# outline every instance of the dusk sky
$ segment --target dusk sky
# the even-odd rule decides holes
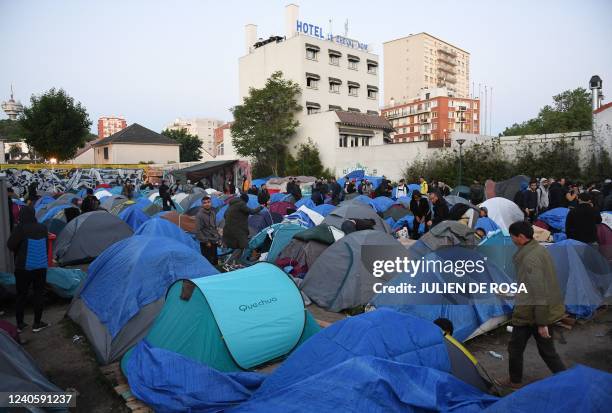
[[[289,1],[256,0],[191,1],[117,1],[20,1],[0,0],[0,101],[7,100],[13,83],[16,98],[28,106],[31,94],[39,94],[53,87],[62,88],[87,108],[95,130],[97,118],[104,115],[124,115],[129,124],[136,122],[158,132],[177,117],[211,117],[231,121],[229,108],[238,103],[238,58],[244,54],[244,24],[251,23],[258,25],[259,36],[284,35],[284,7]],[[328,32],[330,18],[334,33],[343,34],[345,19],[349,20],[349,37],[372,45],[382,64],[382,42],[425,31],[471,53],[471,82],[493,86],[493,134],[499,133],[508,125],[534,117],[542,106],[550,102],[553,95],[570,88],[587,87],[591,75],[599,74],[603,80],[604,102],[612,100],[612,1],[434,1],[357,1],[310,0],[293,2],[300,6],[300,19],[321,26]]]

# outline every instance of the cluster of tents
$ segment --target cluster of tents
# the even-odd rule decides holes
[[[373,277],[369,257],[373,254],[417,260],[486,260],[485,272],[478,274],[477,282],[511,282],[516,275],[511,258],[515,250],[506,231],[509,225],[523,216],[514,203],[501,196],[485,200],[489,218],[478,218],[477,208],[460,196],[447,196],[448,203],[468,205],[458,220],[444,221],[416,241],[396,238],[399,229],[412,223],[407,199],[354,197],[337,206],[326,204],[317,206],[307,197],[297,201],[283,192],[272,194],[270,207],[263,211],[273,217],[266,227],[254,215],[249,222],[253,236],[240,260],[244,268],[222,274],[203,257],[193,235],[195,214],[205,193],[211,194],[220,227],[231,196],[202,191],[173,195],[177,211],[161,212],[157,192],[139,192],[134,200],[123,199],[113,188],[96,192],[106,210],[87,213],[70,220],[58,235],[54,248],[55,259],[62,265],[91,261],[86,276],[75,290],[67,315],[82,328],[100,364],[119,362],[134,396],[158,411],[260,411],[303,411],[307,409],[359,411],[431,410],[494,411],[571,411],[603,408],[612,402],[608,393],[599,391],[612,385],[612,375],[580,366],[522,389],[511,396],[500,399],[472,356],[459,343],[496,328],[509,318],[513,304],[497,294],[458,297],[444,293],[436,303],[424,302],[419,295],[374,293],[374,282],[394,286],[407,281],[404,273],[387,273],[381,278]],[[612,292],[610,263],[590,247],[571,240],[548,244],[565,296],[567,313],[588,319]],[[360,314],[321,328],[307,307],[311,303],[330,312],[352,311]],[[37,204],[37,214],[61,218],[60,204],[42,209],[63,197],[70,203],[72,194]],[[454,324],[454,337],[446,336],[432,321],[446,317]],[[371,223],[367,229],[350,232],[342,231],[348,219]],[[555,402],[559,388],[572,387],[563,406]],[[282,360],[282,364],[270,375],[257,369]],[[426,275],[447,282],[448,273],[434,272]],[[486,226],[487,237],[480,239],[474,230]],[[257,200],[250,195],[249,203],[255,207]],[[411,281],[425,279],[418,274]]]

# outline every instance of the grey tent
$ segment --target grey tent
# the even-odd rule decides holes
[[[355,218],[360,219],[373,219],[375,223],[374,229],[389,234],[391,230],[388,224],[376,213],[372,207],[358,202],[351,201],[339,206],[330,213],[322,222],[328,225],[331,225],[341,230],[342,223],[347,220]]]
[[[38,393],[43,392],[63,392],[63,390],[49,381],[43,374],[29,354],[6,332],[0,328],[0,392],[34,392]],[[67,409],[59,409],[53,411],[67,411]],[[43,411],[41,409],[31,411]]]
[[[179,204],[184,211],[188,210],[194,202],[199,201],[206,195],[206,193],[202,191],[197,191],[199,192],[190,194],[180,201]]]
[[[365,268],[369,264],[364,263],[362,252],[378,259],[393,259],[408,256],[408,251],[391,235],[376,230],[364,230],[355,232],[345,236],[326,249],[318,258],[305,276],[301,289],[313,302],[327,310],[335,312],[367,304],[374,294],[373,284],[390,280],[397,274],[388,272],[379,278],[372,275],[372,268]]]
[[[128,198],[122,195],[114,195],[105,199],[101,204],[100,207],[117,216],[122,210],[125,203],[129,201]]]
[[[433,227],[428,233],[427,233],[420,238],[420,241],[428,247],[432,252],[442,247],[449,246],[461,246],[468,247],[477,245],[478,241],[475,235],[475,231],[464,224],[456,221],[444,221]]]
[[[523,186],[527,185],[529,181],[529,177],[524,175],[518,175],[504,181],[496,182],[489,180],[485,181],[486,199],[497,197],[503,197],[513,202],[516,194],[521,188]]]
[[[60,265],[64,265],[89,262],[98,256],[107,248],[114,243],[128,237],[132,236],[133,232],[129,225],[119,218],[105,211],[93,211],[81,215],[75,218],[63,228],[54,245],[54,255]]]

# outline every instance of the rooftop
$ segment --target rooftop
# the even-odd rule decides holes
[[[348,126],[362,127],[376,129],[380,129],[391,132],[395,130],[387,119],[379,115],[373,115],[356,112],[336,111],[336,112],[341,124]]]
[[[118,132],[105,138],[96,141],[92,146],[96,147],[111,144],[131,144],[164,145],[180,145],[177,142],[169,138],[144,127],[136,123],[135,123]]]

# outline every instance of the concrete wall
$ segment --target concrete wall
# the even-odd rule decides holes
[[[69,161],[67,161],[67,163],[76,164],[94,164],[95,160],[95,156],[94,155],[95,151],[94,148],[89,149],[73,159]]]
[[[593,121],[593,131],[595,135],[596,139],[598,145],[605,149],[612,154],[612,107],[608,107],[594,114]]]
[[[109,160],[104,160],[104,146],[95,148],[94,158],[95,164],[137,164],[141,162],[148,162],[152,161],[157,164],[164,164],[176,162],[180,161],[179,152],[179,145],[145,145],[123,144],[113,144],[105,146],[109,148]]]

